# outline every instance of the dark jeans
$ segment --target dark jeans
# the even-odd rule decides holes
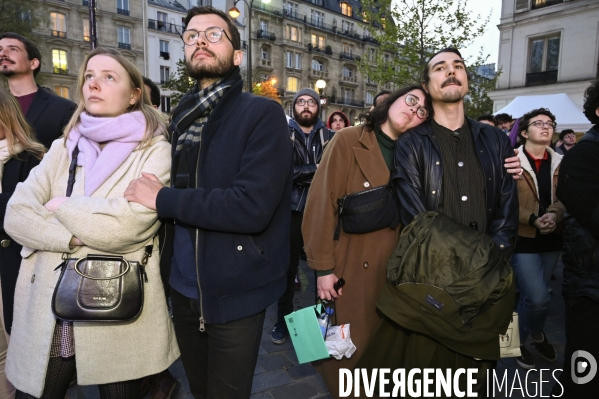
[[[206,324],[204,333],[199,331],[199,321],[200,313],[197,300],[185,296],[171,288],[171,300],[176,337],[180,348],[182,361],[189,383],[192,395],[197,399],[249,399],[251,392],[252,384],[259,348],[265,315],[265,310],[253,316],[225,324]]]
[[[590,382],[583,384],[574,383],[572,376],[572,354],[580,349],[590,353],[595,359],[596,363],[599,362],[599,303],[583,296],[566,300],[565,307],[565,316],[566,344],[564,354],[564,359],[563,372],[559,379],[564,391],[562,398],[565,399],[591,398],[596,397],[599,391],[599,369],[597,374]],[[562,388],[556,383],[553,388],[553,392],[556,396],[560,395]],[[586,375],[584,372],[581,377]]]
[[[295,289],[295,278],[297,274],[302,249],[304,244],[301,229],[303,214],[304,213],[293,211],[291,213],[290,252],[290,262],[287,273],[287,286],[285,292],[279,299],[277,305],[277,322],[284,322],[284,317],[294,311],[293,300]]]

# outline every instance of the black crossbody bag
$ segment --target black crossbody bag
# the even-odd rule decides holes
[[[355,193],[343,196],[337,200],[338,206],[338,223],[334,235],[334,239],[338,241],[341,227],[343,227],[343,231],[350,234],[363,234],[387,228],[395,229],[399,224],[399,205],[396,194],[390,184]]]

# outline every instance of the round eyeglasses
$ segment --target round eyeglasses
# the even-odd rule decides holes
[[[415,95],[411,94],[407,94],[405,97],[405,101],[406,105],[411,106],[409,107],[418,106],[416,110],[416,114],[419,119],[426,119],[428,116],[428,110],[422,106],[418,105],[419,98]]]
[[[214,26],[208,28],[204,31],[200,31],[193,29],[189,29],[184,31],[181,37],[185,45],[191,46],[196,44],[200,38],[200,34],[203,32],[205,35],[207,41],[211,43],[218,43],[222,38],[224,34],[231,42],[231,40],[225,30],[222,28]]]
[[[527,127],[533,125],[538,128],[541,129],[546,126],[549,130],[555,130],[556,124],[552,121],[548,121],[544,122],[540,120],[538,120],[530,123]]]
[[[317,104],[317,102],[313,99],[307,99],[309,100],[301,99],[301,98],[296,101],[296,104],[300,106],[304,106],[307,104],[310,106],[316,106]]]

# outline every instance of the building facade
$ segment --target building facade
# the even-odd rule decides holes
[[[500,36],[498,66],[501,71],[496,90],[488,94],[494,102],[494,111],[501,109],[512,101],[516,96],[566,93],[574,103],[582,109],[584,91],[592,80],[599,77],[599,2],[595,0],[503,0],[501,18],[499,26]]]
[[[252,55],[251,70],[253,82],[272,81],[279,92],[284,109],[288,115],[293,116],[292,100],[298,90],[307,87],[316,89],[316,82],[323,79],[327,86],[321,91],[324,98],[322,119],[334,111],[342,111],[349,117],[352,124],[356,122],[359,115],[371,107],[376,92],[381,89],[358,71],[356,61],[369,55],[378,43],[371,36],[368,25],[363,22],[359,1],[353,0],[342,1],[330,0],[272,0],[269,5],[257,0],[253,4],[251,16],[252,20],[251,32],[246,32],[246,41],[251,36]],[[249,30],[246,17],[242,14],[237,19]],[[238,2],[238,7],[241,12],[243,7]]]
[[[42,57],[42,66],[39,79],[43,85],[52,88],[58,95],[78,102],[77,83],[77,75],[86,55],[91,51],[90,41],[89,6],[88,0],[44,0],[49,16],[50,23],[48,27],[34,32],[44,39],[45,45],[40,46]],[[145,70],[144,52],[145,48],[145,8],[142,1],[118,0],[97,0],[97,10],[96,14],[98,45],[102,47],[117,48],[141,70]]]

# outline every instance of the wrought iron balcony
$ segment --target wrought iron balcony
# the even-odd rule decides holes
[[[264,30],[258,30],[257,33],[257,38],[264,38],[273,41],[277,40],[276,39],[275,33]]]
[[[558,71],[557,70],[553,71],[548,71],[536,73],[530,73],[526,75],[526,82],[525,86],[528,87],[545,85],[557,83],[557,75]]]
[[[171,33],[181,35],[184,30],[183,26],[173,24],[158,20],[148,19],[148,29],[150,29],[168,33]]]
[[[351,52],[341,52],[339,56],[340,59],[345,59],[359,61],[360,59],[360,57],[355,55]]]
[[[160,57],[161,57],[166,60],[169,60],[170,58],[170,53],[168,52],[160,51]]]
[[[131,49],[131,45],[130,43],[126,43],[118,42],[118,48],[123,49],[131,50],[129,49]]]
[[[335,104],[351,106],[355,107],[364,108],[364,101],[358,101],[351,99],[340,98],[336,96],[332,96],[330,102]]]
[[[68,69],[66,68],[55,67],[57,66],[53,67],[53,73],[58,74],[68,74]]]
[[[129,16],[130,14],[130,10],[126,9],[123,9],[117,8],[117,13],[121,15],[124,15]]]

